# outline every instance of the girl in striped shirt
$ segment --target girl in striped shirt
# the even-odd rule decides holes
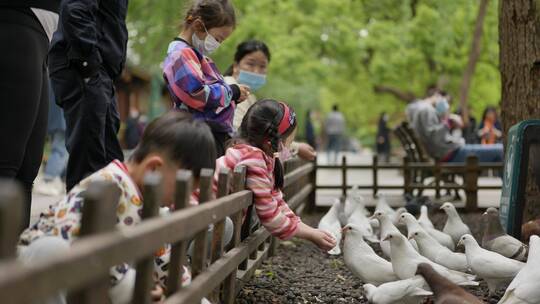
[[[325,251],[332,249],[336,243],[333,237],[327,232],[313,228],[303,223],[300,219],[288,206],[283,197],[282,189],[284,184],[283,169],[280,161],[275,155],[288,147],[293,140],[296,132],[297,123],[296,116],[292,108],[284,103],[267,99],[258,102],[251,106],[242,121],[239,132],[239,137],[221,158],[217,159],[215,181],[217,182],[218,173],[223,167],[233,171],[236,166],[246,166],[246,187],[254,193],[254,204],[257,216],[264,227],[273,235],[281,239],[289,239],[296,236],[310,241]]]

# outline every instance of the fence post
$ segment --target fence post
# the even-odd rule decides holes
[[[97,182],[89,185],[84,194],[84,202],[82,210],[82,215],[80,232],[79,237],[83,237],[112,230],[115,226],[117,217],[116,210],[120,194],[120,189],[110,182]],[[109,293],[110,283],[109,274],[105,273],[102,277],[86,287],[82,289],[69,294],[68,299],[68,303],[88,303],[109,303]]]
[[[347,197],[347,184],[348,186],[347,179],[347,159],[346,155],[343,155],[342,158],[342,163],[341,167],[342,175],[342,195],[343,197]]]
[[[466,210],[469,212],[476,211],[478,207],[478,184],[479,170],[478,157],[474,155],[471,155],[466,157],[466,163],[464,179],[466,196]]]
[[[213,263],[220,258],[223,254],[223,238],[224,234],[225,220],[221,220],[215,224],[212,237],[211,256],[211,262]],[[223,168],[219,173],[218,185],[217,192],[217,197],[220,198],[225,196],[229,194],[229,179],[230,173],[229,169]],[[221,289],[221,285],[215,289],[209,297],[211,301],[215,303],[219,302],[219,296]]]
[[[183,267],[187,264],[187,257],[186,250],[187,252],[188,241],[182,241],[172,245],[167,281],[167,295],[172,295],[182,287],[182,277],[184,269]],[[192,172],[189,170],[178,170],[176,177],[175,210],[181,210],[187,207],[189,202],[192,190]]]
[[[312,187],[311,193],[310,194],[308,198],[308,202],[306,206],[306,212],[308,213],[312,213],[315,211],[316,207],[316,199],[317,179],[317,158],[316,156],[313,162],[313,171],[310,173],[309,178],[309,183],[311,183]]]
[[[153,271],[154,273],[154,256],[152,256],[142,259],[136,263],[136,278],[133,299],[133,303],[138,304],[148,304],[152,303],[150,293],[154,286]],[[144,220],[158,215],[161,202],[162,192],[162,178],[160,174],[156,173],[149,173],[144,178],[144,187],[143,192],[144,200],[141,218]]]
[[[375,153],[375,155],[373,155],[373,164],[372,168],[373,180],[373,197],[375,198],[377,194],[378,190],[378,157]]]
[[[192,261],[192,275],[194,279],[197,276],[205,269],[206,269],[208,257],[208,229],[206,229],[197,233],[194,241]],[[200,191],[199,204],[206,203],[212,199],[212,194],[213,170],[209,169],[202,169],[200,174],[200,178],[199,187]]]
[[[441,163],[438,161],[436,161],[434,170],[435,184],[435,196],[438,200],[441,196],[440,191],[441,173]]]
[[[223,302],[226,304],[231,304],[235,303],[236,293],[236,282],[237,270],[233,270],[224,282],[223,297]],[[233,192],[241,191],[245,189],[245,183],[246,169],[244,166],[235,168],[233,175]],[[242,219],[243,215],[243,211],[241,210],[233,216],[232,220],[234,224],[234,234],[231,246],[236,247],[240,244],[241,240]]]
[[[404,192],[405,194],[410,193],[412,193],[411,186],[411,178],[409,166],[409,159],[406,155],[404,158],[403,156],[403,167],[404,187]]]
[[[16,245],[18,241],[22,218],[23,216],[23,207],[24,202],[22,189],[19,184],[12,180],[2,179],[0,182],[0,259],[12,258],[16,258]]]

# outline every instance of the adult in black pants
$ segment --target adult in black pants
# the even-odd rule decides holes
[[[53,38],[49,58],[50,74],[57,101],[63,108],[66,121],[66,143],[69,156],[66,177],[66,185],[68,191],[86,176],[102,168],[114,159],[123,160],[123,154],[117,136],[120,124],[113,80],[120,75],[124,65],[126,55],[127,33],[125,22],[128,0],[63,0],[61,6],[59,26]]]
[[[0,0],[0,178],[17,179],[23,186],[25,194],[23,229],[29,224],[33,181],[37,175],[41,163],[46,133],[48,104],[48,88],[47,53],[49,46],[49,38],[56,25],[58,8],[60,0]]]

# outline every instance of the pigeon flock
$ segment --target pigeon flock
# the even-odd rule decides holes
[[[379,196],[373,214],[369,213],[357,188],[353,188],[351,195],[345,198],[338,199],[320,221],[319,228],[326,230],[336,236],[337,246],[327,253],[334,255],[342,254],[345,264],[352,274],[362,280],[365,298],[373,304],[423,303],[428,296],[436,304],[468,304],[485,303],[480,299],[465,290],[467,286],[478,286],[482,281],[487,284],[490,296],[506,287],[505,295],[499,300],[498,304],[540,304],[540,237],[532,234],[528,245],[506,234],[500,223],[497,208],[489,208],[482,216],[484,230],[482,239],[477,241],[452,203],[445,203],[439,208],[446,213],[447,219],[442,231],[436,229],[429,217],[428,207],[424,205],[416,209],[420,214],[418,218],[407,212],[405,208],[395,210],[389,206],[384,196]],[[379,246],[382,255],[378,254],[373,246]]]

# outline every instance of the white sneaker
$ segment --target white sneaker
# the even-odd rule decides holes
[[[33,187],[34,192],[44,195],[49,196],[59,196],[65,194],[65,185],[61,179],[57,177],[51,181],[47,182],[43,180],[35,184],[34,189]]]

